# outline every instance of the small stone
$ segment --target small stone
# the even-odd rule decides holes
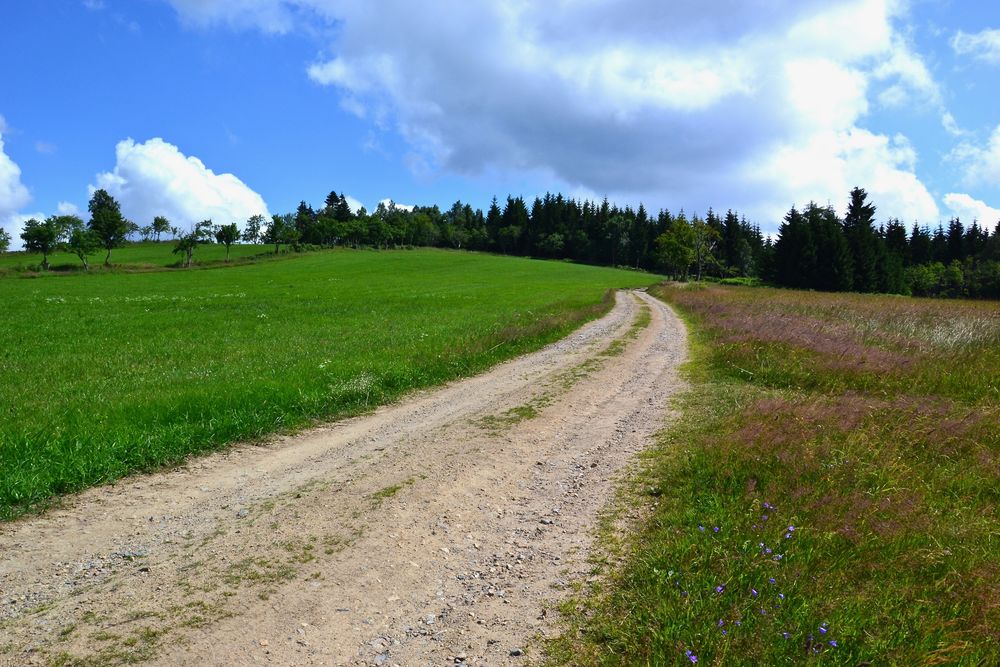
[[[423,620],[426,625],[431,625],[435,624],[436,620],[436,616],[432,614],[428,614]]]
[[[249,510],[246,508],[242,508],[237,511],[236,516],[241,519],[246,518],[249,514]]]
[[[518,648],[513,648],[512,650],[511,648],[509,655],[513,657],[518,657],[523,655],[524,654],[522,649]]]
[[[380,667],[388,660],[388,656],[385,652],[375,657],[374,661],[374,665]]]
[[[261,647],[265,647],[269,646],[269,641],[265,639],[261,639],[260,641],[259,639],[259,644]]]

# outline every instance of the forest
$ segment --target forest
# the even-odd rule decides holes
[[[424,246],[444,247],[664,272],[677,280],[726,279],[757,280],[774,285],[814,290],[1000,299],[1000,220],[990,229],[976,221],[967,226],[956,217],[934,228],[914,222],[909,229],[899,220],[876,221],[876,206],[861,187],[849,192],[849,205],[842,219],[831,206],[809,205],[790,209],[772,237],[731,209],[721,215],[710,208],[704,216],[662,209],[653,215],[641,204],[636,208],[548,194],[529,203],[522,197],[508,196],[502,204],[494,197],[486,212],[457,200],[446,212],[435,206],[400,207],[391,202],[379,204],[375,211],[352,211],[345,196],[333,190],[318,209],[302,200],[294,214],[249,217],[241,229],[234,223],[219,226],[206,219],[185,232],[161,217],[142,227],[122,217],[118,203],[106,192],[98,189],[90,203],[91,221],[87,223],[75,216],[54,216],[43,221],[29,219],[22,234],[26,250],[43,253],[42,267],[47,269],[47,255],[58,248],[75,253],[87,269],[87,255],[105,248],[109,264],[112,248],[129,239],[156,240],[170,232],[184,265],[190,265],[198,245],[205,242],[271,244],[277,254],[284,247],[297,251],[336,246],[388,248]],[[0,251],[10,241],[0,237]]]

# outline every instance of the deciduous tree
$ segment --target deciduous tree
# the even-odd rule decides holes
[[[225,261],[229,263],[230,251],[231,245],[239,239],[239,229],[235,222],[230,224],[217,227],[214,231],[214,236],[217,242],[224,245],[226,250],[226,256]]]
[[[89,227],[96,235],[107,252],[104,265],[109,266],[112,248],[120,246],[130,232],[130,222],[123,218],[118,202],[105,190],[101,189],[95,192],[88,205],[91,216]]]
[[[74,254],[79,258],[85,271],[90,269],[88,257],[98,251],[101,247],[101,241],[94,232],[87,228],[83,220],[76,216],[63,216],[64,225],[67,230],[66,239],[64,246],[65,250]]]
[[[43,221],[32,218],[25,222],[20,236],[24,242],[25,249],[30,252],[37,252],[42,254],[42,269],[46,271],[49,267],[48,256],[57,248],[67,232],[67,228],[59,216],[51,216]]]
[[[260,214],[256,214],[247,218],[242,235],[242,240],[247,243],[256,244],[261,242],[262,229],[265,223],[265,217]]]
[[[155,240],[159,243],[161,234],[167,233],[172,229],[169,221],[165,216],[155,216],[151,226],[152,231],[155,236]]]

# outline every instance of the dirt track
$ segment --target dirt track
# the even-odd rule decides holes
[[[546,614],[572,582],[586,578],[596,516],[610,499],[616,476],[662,425],[669,397],[680,387],[675,370],[687,352],[683,325],[664,304],[639,292],[619,294],[612,313],[541,351],[501,365],[486,374],[415,395],[373,413],[259,446],[241,446],[167,473],[138,477],[80,494],[62,508],[0,528],[0,664],[114,664],[134,659],[169,665],[515,665],[532,664],[539,653],[533,639],[553,630],[553,614]]]

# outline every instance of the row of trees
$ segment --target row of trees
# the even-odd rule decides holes
[[[761,276],[780,285],[821,290],[894,293],[927,296],[960,296],[1000,298],[1000,221],[991,233],[974,221],[968,228],[956,217],[932,230],[914,223],[909,231],[898,219],[892,219],[875,227],[875,208],[862,188],[851,191],[847,214],[841,220],[832,208],[810,204],[802,210],[792,208],[784,218],[773,247],[773,259]]]
[[[89,268],[88,257],[102,248],[106,250],[105,265],[110,265],[111,251],[122,244],[133,230],[134,224],[123,217],[118,202],[104,190],[96,190],[89,203],[90,220],[86,223],[76,215],[59,215],[40,220],[33,218],[25,222],[21,235],[26,251],[42,253],[42,269],[49,269],[48,256],[59,248],[74,253],[80,258],[85,269]],[[9,235],[4,242],[9,245]]]
[[[214,241],[224,245],[228,263],[231,246],[242,238],[237,224],[217,225],[210,220],[199,222],[188,232],[172,226],[164,216],[155,217],[151,225],[142,228],[122,216],[119,203],[105,190],[96,190],[88,205],[90,220],[86,223],[77,215],[55,215],[42,220],[31,218],[25,222],[20,235],[26,251],[40,253],[42,257],[41,268],[46,271],[49,267],[49,255],[59,250],[74,254],[81,260],[84,270],[89,270],[89,256],[103,249],[107,251],[104,264],[109,267],[112,249],[120,246],[131,237],[140,234],[144,240],[151,237],[158,241],[162,234],[170,232],[175,241],[174,254],[182,254],[185,267],[191,265],[195,249],[202,243]],[[4,230],[0,230],[0,251],[7,251],[11,238]],[[256,216],[250,220],[259,224],[264,216]]]
[[[606,201],[599,203],[564,198],[561,194],[548,194],[528,204],[522,197],[508,197],[502,207],[495,197],[486,213],[458,200],[445,212],[434,206],[398,207],[391,202],[380,204],[372,214],[363,209],[353,213],[342,195],[332,192],[318,211],[303,201],[294,213],[272,217],[272,221],[250,218],[241,237],[248,243],[274,243],[276,253],[282,244],[301,246],[437,246],[585,262],[657,270],[667,268],[678,277],[686,275],[691,268],[722,273],[724,269],[748,276],[761,261],[766,242],[759,229],[731,211],[721,218],[710,209],[705,218],[662,210],[652,217],[643,206],[621,208]]]
[[[677,279],[716,277],[754,277],[789,287],[825,290],[1000,298],[1000,222],[992,232],[975,222],[967,228],[956,218],[932,231],[915,223],[909,231],[895,218],[876,227],[876,209],[862,188],[854,188],[843,220],[830,206],[809,205],[789,210],[773,240],[732,209],[721,217],[710,208],[704,217],[661,210],[653,216],[642,206],[621,208],[605,200],[599,203],[547,194],[528,203],[523,198],[508,196],[502,205],[495,197],[485,213],[459,201],[443,212],[436,206],[399,207],[391,202],[380,204],[374,212],[352,211],[345,196],[332,191],[318,210],[303,201],[292,214],[250,217],[241,228],[235,223],[216,225],[210,219],[198,223],[189,231],[182,231],[160,216],[142,229],[122,216],[118,203],[104,189],[95,192],[88,206],[92,218],[86,223],[76,216],[54,216],[42,221],[28,220],[21,235],[27,250],[43,253],[43,267],[48,268],[48,254],[59,248],[75,253],[87,267],[87,256],[104,247],[108,265],[112,250],[129,237],[155,238],[169,232],[185,265],[190,265],[197,246],[211,241],[225,245],[227,262],[231,245],[238,242],[273,245],[275,254],[284,246],[298,249],[343,245],[361,247],[440,246],[662,271]]]

